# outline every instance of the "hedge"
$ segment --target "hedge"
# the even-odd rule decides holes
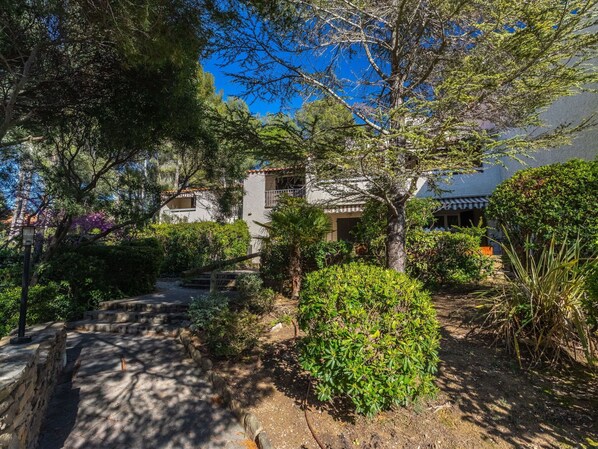
[[[479,282],[491,273],[493,265],[491,257],[483,255],[480,248],[481,238],[486,229],[474,227],[472,228],[455,228],[451,231],[439,231],[411,230],[407,235],[407,272],[412,276],[420,280],[429,286],[454,285],[461,285]]]
[[[223,224],[215,222],[205,222],[166,224],[157,224],[149,227],[145,235],[155,237],[162,245],[164,249],[164,258],[161,268],[161,273],[178,274],[189,269],[204,266],[217,261],[240,257],[246,255],[250,242],[250,234],[246,223],[242,219],[230,224]]]
[[[499,227],[504,227],[515,245],[522,247],[527,239],[539,245],[546,245],[554,235],[558,243],[567,238],[574,238],[580,237],[589,253],[595,252],[598,248],[598,161],[571,160],[565,163],[560,163],[519,171],[515,175],[498,186],[491,198],[487,209],[489,217],[497,221]]]

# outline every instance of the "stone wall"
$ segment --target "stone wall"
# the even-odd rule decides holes
[[[51,395],[64,364],[66,341],[66,330],[63,322],[54,324],[37,326],[27,330],[27,335],[32,336],[32,342],[20,345],[10,345],[10,336],[0,340],[0,449],[32,449],[36,447],[40,429]]]

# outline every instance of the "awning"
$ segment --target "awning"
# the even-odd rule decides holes
[[[489,200],[489,196],[473,196],[469,197],[444,198],[438,199],[440,206],[439,210],[464,210],[481,209],[486,207]]]
[[[340,205],[325,207],[325,212],[329,214],[337,214],[346,213],[363,212],[363,204],[352,204],[350,205]]]

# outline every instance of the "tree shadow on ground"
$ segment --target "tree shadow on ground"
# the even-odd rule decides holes
[[[575,446],[589,437],[595,438],[597,433],[598,387],[591,375],[579,366],[571,368],[570,373],[561,373],[551,381],[538,373],[523,371],[511,356],[499,348],[487,346],[487,341],[458,338],[443,328],[440,356],[441,360],[437,384],[442,394],[461,411],[462,418],[483,428],[491,436],[507,442],[517,447],[537,445],[540,440],[549,446],[553,440],[563,445]],[[561,377],[574,388],[563,388]],[[579,389],[583,385],[587,391],[581,395]],[[559,395],[550,394],[559,390]]]
[[[134,447],[179,449],[203,447],[218,448],[230,447],[230,441],[244,441],[244,435],[232,414],[213,403],[213,392],[192,361],[184,359],[183,346],[170,339],[88,333],[69,336],[72,345],[81,347],[80,366],[73,374],[72,382],[56,390],[47,414],[40,439],[40,448],[55,449],[66,447],[83,447],[87,449],[104,449]]]
[[[440,392],[435,399],[400,410],[388,412],[382,417],[391,421],[399,415],[406,425],[412,425],[414,420],[436,426],[437,433],[471,431],[490,443],[520,447],[536,447],[577,446],[588,438],[598,441],[598,384],[596,376],[579,365],[572,365],[561,371],[551,370],[527,371],[520,368],[514,358],[482,335],[471,335],[469,323],[474,314],[471,307],[461,307],[452,294],[443,301],[436,303],[442,328],[439,374],[436,383]],[[257,363],[254,356],[244,364],[237,361],[225,365],[239,399],[247,406],[256,406],[272,397],[276,390],[292,400],[297,409],[307,404],[311,410],[320,411],[345,424],[357,424],[359,428],[369,429],[363,418],[355,415],[349,402],[340,400],[330,403],[323,403],[317,400],[313,390],[307,395],[310,378],[300,367],[297,358],[296,340],[288,334],[265,343]],[[443,414],[436,412],[448,407],[451,429],[444,428]],[[429,429],[410,430],[414,438],[423,438]],[[471,442],[460,447],[472,447]]]

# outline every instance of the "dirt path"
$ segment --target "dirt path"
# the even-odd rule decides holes
[[[94,333],[70,332],[67,340],[68,368],[51,401],[40,439],[39,449],[117,449],[238,449],[251,447],[245,439],[243,430],[232,415],[218,406],[216,397],[191,360],[184,360],[182,346],[173,339]]]

